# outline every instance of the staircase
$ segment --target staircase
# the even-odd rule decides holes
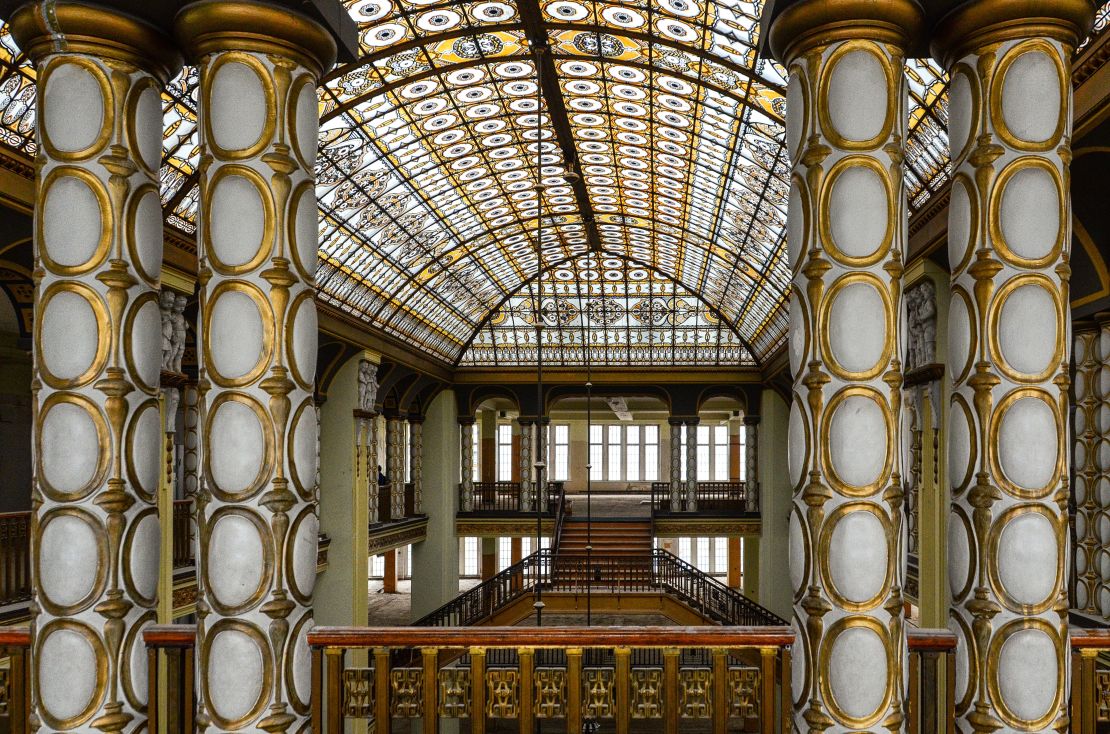
[[[651,586],[653,542],[651,520],[623,520],[613,519],[595,520],[591,525],[583,520],[572,520],[568,518],[560,529],[554,566],[553,585],[557,588],[561,586],[581,587],[588,584],[622,590],[646,589]]]

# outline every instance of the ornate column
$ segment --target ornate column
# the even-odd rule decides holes
[[[697,429],[699,422],[699,418],[687,419],[685,423],[686,439],[686,484],[685,488],[686,498],[686,511],[692,512],[697,510],[697,503],[696,499],[697,487]]]
[[[681,511],[683,490],[681,476],[682,466],[681,443],[682,439],[683,423],[681,419],[671,417],[668,421],[670,432],[670,460],[669,471],[670,493],[670,504],[672,513]]]
[[[359,361],[357,396],[358,405],[354,412],[356,435],[356,458],[355,479],[358,490],[366,493],[368,500],[368,524],[377,523],[379,518],[378,505],[379,490],[378,479],[377,412],[375,412],[378,387],[377,376],[378,364],[366,359]]]
[[[183,495],[188,498],[192,498],[199,492],[200,482],[200,461],[199,457],[200,441],[200,414],[199,393],[195,382],[191,381],[186,384],[182,392],[183,420],[183,439],[184,453],[182,465],[183,474],[182,479]]]
[[[794,685],[796,726],[803,731],[901,730],[905,722],[902,702],[904,646],[902,535],[900,310],[906,211],[902,173],[907,95],[903,72],[904,50],[923,24],[922,10],[914,0],[862,3],[851,0],[829,0],[823,3],[799,3],[786,8],[773,23],[770,40],[775,53],[788,67],[787,147],[793,162],[788,222],[788,256],[794,275],[789,352],[795,384],[788,431],[788,476],[795,494],[789,521],[789,553],[798,639]]]
[[[422,483],[423,461],[423,444],[422,433],[424,416],[410,416],[409,420],[410,432],[410,458],[411,476],[414,492],[414,515],[423,515]]]
[[[517,418],[520,426],[520,459],[521,511],[528,512],[533,511],[532,479],[533,469],[532,465],[533,441],[533,421],[525,418]]]
[[[758,457],[758,427],[760,419],[758,415],[744,415],[745,443],[745,508],[747,512],[755,512],[759,510]]]
[[[473,481],[474,458],[473,451],[474,432],[477,423],[473,417],[461,417],[457,420],[460,426],[461,486],[460,511],[465,512],[472,512],[474,488]]]
[[[1099,329],[1095,323],[1074,324],[1075,402],[1074,427],[1075,442],[1073,454],[1074,476],[1076,554],[1074,560],[1076,583],[1071,606],[1076,610],[1095,617],[1103,616],[1100,607],[1100,573],[1095,561],[1102,544],[1099,538],[1097,525],[1099,505],[1096,489],[1099,471],[1098,451],[1101,440],[1100,381],[1102,366]]]
[[[13,36],[35,67],[38,83],[38,141],[35,223],[34,405],[32,517],[33,577],[32,626],[35,632],[34,722],[46,730],[96,728],[106,732],[146,726],[147,668],[141,629],[154,621],[159,573],[159,522],[156,502],[163,470],[159,385],[161,359],[159,281],[162,263],[162,224],[158,185],[162,126],[160,89],[181,64],[170,42],[150,27],[97,5],[52,4],[47,28],[40,6],[23,5],[10,19]]]
[[[535,436],[534,487],[534,502],[542,506],[547,502],[547,484],[548,468],[547,464],[548,454],[548,439],[550,428],[550,418],[544,417],[536,420],[534,432]],[[535,504],[531,508],[535,510]]]
[[[1110,500],[1105,495],[1104,488],[1110,487],[1110,314],[1101,313],[1096,316],[1098,327],[1097,351],[1098,363],[1095,374],[1094,395],[1096,402],[1096,424],[1097,435],[1094,443],[1093,452],[1096,473],[1090,491],[1093,496],[1089,499],[1084,496],[1084,505],[1093,501],[1095,514],[1092,518],[1092,527],[1086,532],[1098,538],[1092,558],[1097,574],[1097,582],[1095,603],[1099,614],[1104,618],[1110,619],[1110,547],[1103,540],[1099,529],[1110,523]]]
[[[396,521],[402,518],[404,513],[404,474],[405,470],[404,461],[404,441],[402,419],[398,416],[386,416],[386,464],[385,471],[390,487],[390,521]]]
[[[952,594],[951,627],[959,639],[957,662],[957,714],[972,731],[1065,729],[1068,719],[1064,694],[1068,680],[1066,564],[1068,481],[1069,298],[1071,89],[1070,62],[1077,41],[1086,35],[1094,13],[1090,0],[1060,0],[1035,5],[1040,18],[1021,15],[1030,9],[998,0],[980,0],[961,6],[939,24],[933,50],[950,74],[949,133],[953,171],[948,237],[952,292],[949,316],[948,370],[953,384],[949,414],[948,463],[953,498],[949,523],[948,570]]]
[[[201,208],[197,232],[200,292],[200,387],[204,409],[204,489],[199,497],[198,722],[201,729],[283,731],[300,727],[309,714],[310,667],[305,635],[312,626],[318,528],[316,472],[317,412],[312,398],[318,338],[313,284],[318,250],[313,170],[317,143],[317,79],[333,62],[336,46],[324,28],[298,13],[263,3],[199,1],[183,8],[175,19],[177,37],[199,69],[199,111]]]

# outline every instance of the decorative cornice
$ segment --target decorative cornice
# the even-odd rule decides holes
[[[1034,37],[1054,38],[1074,48],[1090,29],[1096,8],[1090,0],[978,0],[957,6],[936,24],[931,45],[933,56],[941,61],[945,69],[975,49],[1009,40]]]
[[[761,519],[745,519],[725,518],[715,519],[700,517],[695,514],[688,519],[679,517],[656,518],[654,522],[655,535],[661,537],[706,537],[710,536],[719,537],[761,536]]]
[[[812,48],[846,40],[868,40],[893,44],[905,50],[920,36],[925,20],[924,10],[916,0],[808,0],[788,6],[772,21],[769,37],[769,47],[774,57],[786,64]]]
[[[426,517],[403,522],[387,524],[377,528],[370,528],[368,543],[368,554],[373,555],[378,555],[386,551],[424,540],[427,536],[428,519]]]

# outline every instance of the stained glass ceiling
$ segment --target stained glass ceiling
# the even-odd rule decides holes
[[[789,277],[784,257],[787,164],[782,144],[785,76],[779,65],[756,57],[761,0],[638,0],[634,2],[577,0],[342,0],[360,28],[362,59],[329,74],[320,92],[321,136],[317,165],[321,250],[317,276],[320,298],[450,364],[535,364],[535,304],[543,321],[543,359],[558,364],[753,364],[773,354],[785,340]],[[948,181],[946,78],[931,61],[911,61],[906,68],[911,100],[906,177],[911,210],[921,209]],[[197,198],[196,73],[188,67],[163,93],[165,130],[161,196],[168,224],[187,235],[194,233]],[[34,75],[4,26],[0,28],[0,143],[34,156]]]

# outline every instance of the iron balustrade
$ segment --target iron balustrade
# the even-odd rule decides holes
[[[12,512],[0,514],[0,606],[31,600],[30,538],[31,512]]]
[[[580,734],[586,721],[611,721],[617,734],[627,734],[647,721],[660,721],[664,734],[678,734],[680,722],[709,721],[713,734],[723,734],[731,727],[754,723],[762,734],[792,731],[791,653],[795,635],[789,626],[767,627],[586,627],[374,628],[318,627],[307,634],[312,653],[312,731],[322,734],[340,734],[348,721],[372,719],[374,734],[390,734],[396,720],[421,721],[423,734],[437,734],[442,719],[468,719],[471,734],[484,734],[489,720],[514,720],[520,732],[532,733],[539,720],[561,720],[567,734]],[[346,667],[347,650],[371,650],[372,667]],[[683,650],[701,651],[709,665],[683,661]],[[467,665],[458,665],[462,651],[468,653]],[[515,660],[500,651],[514,651]]]
[[[745,482],[698,481],[695,490],[696,508],[693,512],[704,514],[740,515],[759,512],[758,488],[749,488]],[[666,482],[652,482],[651,487],[651,505],[653,514],[665,515],[673,513],[670,500],[670,484]],[[680,493],[681,509],[676,512],[688,512],[686,489],[684,483]]]
[[[521,483],[516,481],[498,481],[490,482],[474,481],[471,486],[470,493],[472,512],[481,513],[534,513],[536,509],[522,510],[522,496]],[[546,482],[544,495],[541,499],[541,512],[545,514],[554,514],[565,493],[563,481]],[[466,507],[465,488],[463,484],[458,485],[460,507]]]

